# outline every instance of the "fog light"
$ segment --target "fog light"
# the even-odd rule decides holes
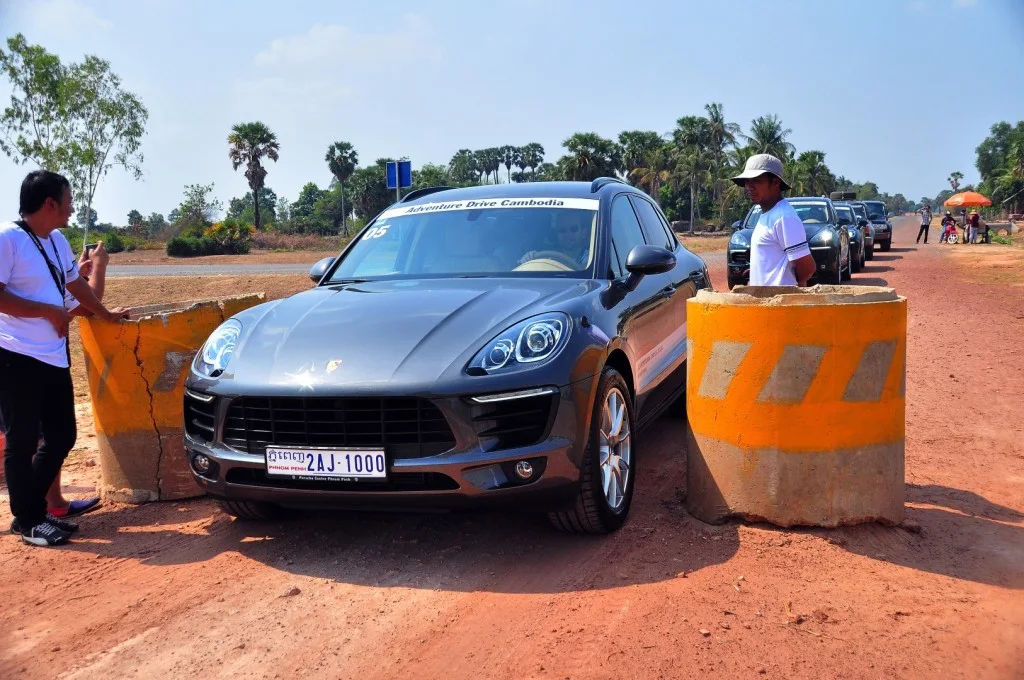
[[[192,465],[196,472],[203,474],[209,471],[211,463],[210,459],[205,455],[200,453],[195,455],[192,460]]]
[[[515,470],[516,474],[521,480],[529,480],[533,475],[534,470],[532,465],[529,461],[523,460],[516,463]]]

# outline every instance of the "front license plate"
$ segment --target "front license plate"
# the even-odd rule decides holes
[[[329,479],[387,479],[387,461],[383,451],[370,449],[333,450],[302,449],[267,447],[266,452],[267,475],[310,480]]]

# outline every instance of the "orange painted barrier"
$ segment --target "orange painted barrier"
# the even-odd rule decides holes
[[[202,495],[193,480],[183,453],[183,416],[184,380],[195,354],[212,331],[225,320],[238,312],[265,301],[265,296],[260,293],[221,300],[144,307],[131,309],[131,320],[116,324],[89,318],[81,318],[81,332],[101,463],[101,493],[106,499],[135,503]]]
[[[731,294],[702,291],[688,302],[688,373],[687,396],[688,432],[688,508],[699,519],[715,523],[734,515],[784,525],[834,526],[865,521],[902,522],[904,482],[906,301],[890,289],[846,286],[818,286],[810,289],[737,287]]]

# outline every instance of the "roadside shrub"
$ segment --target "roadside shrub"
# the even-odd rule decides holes
[[[232,218],[228,218],[207,228],[202,237],[212,241],[219,245],[220,254],[244,254],[249,252],[255,229],[252,225],[243,224]]]
[[[122,252],[126,249],[126,244],[124,239],[120,235],[115,232],[108,232],[110,233],[103,234],[99,240],[102,240],[104,244],[104,249],[110,254]]]
[[[312,251],[324,251],[339,250],[347,240],[339,237],[323,237],[310,234],[288,234],[264,232],[256,232],[252,238],[252,247],[261,250]]]
[[[993,235],[991,238],[992,242],[1004,245],[1012,245],[1013,243],[1011,239],[1005,236],[999,235]]]

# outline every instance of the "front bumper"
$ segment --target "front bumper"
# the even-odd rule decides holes
[[[885,225],[874,225],[873,230],[874,242],[887,242],[891,240],[891,229]]]
[[[185,433],[185,454],[197,484],[213,498],[267,502],[289,507],[355,507],[401,509],[446,509],[488,507],[509,507],[533,511],[564,508],[574,501],[578,487],[580,466],[589,428],[596,378],[590,377],[554,391],[549,421],[540,440],[524,445],[503,448],[498,442],[476,434],[473,418],[476,406],[466,397],[449,397],[431,400],[446,417],[457,443],[449,451],[422,457],[395,457],[384,447],[388,460],[388,479],[384,482],[373,480],[298,480],[267,477],[265,455],[224,444],[223,433],[229,398],[218,399],[218,426],[211,441]],[[528,460],[534,469],[533,477],[523,481],[514,474],[516,462]],[[198,453],[210,460],[209,470],[200,474],[193,462]]]
[[[730,286],[747,284],[749,280],[749,251],[732,250],[727,253],[727,278]],[[815,264],[815,274],[811,277],[812,281],[823,274],[837,274],[836,261],[834,246],[816,246],[810,248]]]

